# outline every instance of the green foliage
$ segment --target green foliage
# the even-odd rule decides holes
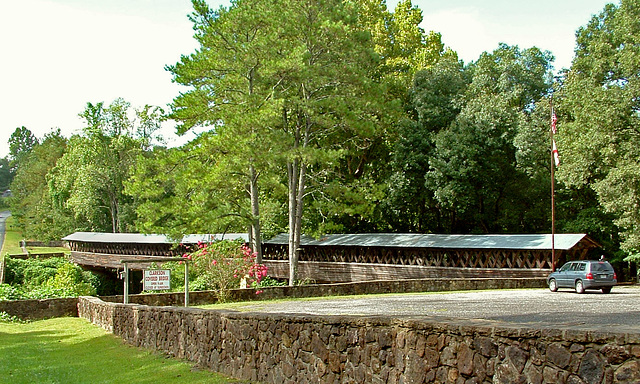
[[[38,145],[38,140],[30,130],[23,126],[17,128],[12,134],[8,142],[10,151],[10,156],[12,163],[12,167],[17,168],[20,164],[25,156],[27,156],[34,146]]]
[[[48,174],[65,152],[67,147],[67,140],[60,133],[59,129],[46,134],[42,142],[34,146],[32,150],[22,158],[20,166],[17,170],[11,186],[13,195],[10,199],[10,207],[14,218],[26,238],[36,238],[42,240],[58,240],[74,229],[70,213],[64,207],[59,208],[54,205],[46,182]]]
[[[0,300],[33,299],[38,299],[62,297],[75,297],[83,295],[95,295],[101,280],[89,272],[85,272],[79,267],[61,258],[35,259],[17,259],[7,258],[5,276],[7,283],[0,286]]]
[[[280,281],[269,276],[265,276],[259,283],[254,282],[252,286],[256,288],[276,287],[277,286],[287,286],[289,282],[285,281]]]
[[[29,322],[24,320],[23,320],[16,316],[9,315],[8,313],[4,312],[0,312],[0,322],[9,323],[17,323],[24,324]],[[3,296],[3,295],[0,291],[0,301]],[[2,285],[0,285],[0,290],[2,289]],[[11,300],[13,299],[8,299]]]
[[[153,116],[149,110],[143,123],[147,125],[141,130],[136,130],[136,125],[129,118],[130,104],[122,99],[117,99],[105,109],[103,103],[94,104],[88,103],[84,112],[79,115],[87,122],[82,135],[73,136],[69,141],[68,150],[48,174],[49,191],[56,208],[68,210],[73,216],[76,228],[94,231],[111,232],[125,232],[133,230],[135,219],[135,209],[132,198],[124,193],[124,182],[130,178],[138,157],[149,144],[149,137],[142,137],[135,136],[141,132],[150,136]]]
[[[1,193],[10,188],[11,183],[13,178],[13,173],[10,164],[9,160],[5,157],[0,159],[0,193]],[[0,204],[5,204],[5,198],[0,198]]]
[[[520,156],[532,148],[525,139],[531,129],[538,127],[529,116],[545,109],[543,103],[539,107],[535,102],[545,95],[550,86],[551,55],[536,48],[521,50],[517,47],[502,45],[492,53],[485,53],[474,63],[463,69],[460,63],[444,59],[433,67],[418,74],[414,82],[412,106],[415,121],[403,124],[397,144],[394,165],[396,170],[390,183],[390,207],[398,222],[412,230],[463,233],[519,232],[537,229],[532,223],[541,224],[539,217],[546,217],[543,210],[528,203],[531,193],[539,194],[541,189],[523,171],[540,165],[528,163],[532,158]],[[413,213],[409,207],[417,207]]]
[[[206,136],[182,148],[166,149],[157,148],[148,156],[139,156],[132,178],[125,183],[125,193],[133,197],[137,216],[136,230],[145,233],[164,233],[179,239],[186,233],[214,233],[232,231],[243,232],[247,229],[248,203],[244,186],[235,179],[230,179],[219,162],[218,148]]]
[[[595,15],[588,24],[578,30],[576,53],[571,69],[566,76],[558,96],[559,130],[557,140],[562,159],[562,163],[557,173],[558,179],[568,187],[590,194],[587,190],[594,191],[601,209],[612,215],[622,238],[622,249],[630,255],[637,255],[640,250],[640,215],[637,207],[640,200],[640,175],[638,169],[640,154],[640,140],[637,133],[640,128],[639,104],[640,92],[640,76],[637,69],[640,65],[640,57],[636,43],[640,35],[640,27],[637,22],[640,17],[640,0],[623,0],[618,7],[609,3],[599,15]],[[638,256],[629,256],[630,260],[638,260]]]
[[[18,288],[8,284],[0,284],[0,301],[3,300],[16,300],[23,299],[23,295],[19,289]]]
[[[37,286],[43,284],[49,279],[55,276],[57,269],[67,262],[65,259],[56,257],[52,258],[38,259],[15,259],[7,256],[6,261],[7,268],[5,272],[5,282],[12,285],[23,285],[29,287]]]
[[[206,244],[202,243],[198,244],[197,249],[189,254],[184,255],[185,259],[191,260],[194,272],[197,277],[194,283],[198,289],[215,289],[218,302],[226,302],[229,298],[230,290],[239,288],[243,285],[248,288],[254,283],[259,284],[262,278],[266,276],[266,266],[255,263],[255,254],[247,247],[237,242],[224,241]]]
[[[97,289],[89,283],[85,281],[85,277],[92,276],[84,274],[81,268],[71,263],[65,263],[58,268],[55,275],[46,281],[44,285],[45,290],[50,291],[55,293],[55,297],[73,297],[91,295],[95,295]],[[98,281],[91,279],[96,283]]]

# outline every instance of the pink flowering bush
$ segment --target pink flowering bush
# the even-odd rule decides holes
[[[192,269],[197,277],[194,284],[200,288],[216,290],[218,301],[223,302],[228,301],[231,289],[240,288],[241,284],[247,287],[257,286],[267,274],[267,266],[255,262],[256,255],[248,246],[226,240],[212,243],[199,243],[193,252],[183,254],[184,258],[191,260]]]

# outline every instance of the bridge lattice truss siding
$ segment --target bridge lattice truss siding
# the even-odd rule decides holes
[[[304,262],[376,264],[382,264],[406,266],[468,268],[551,269],[551,250],[475,249],[448,249],[385,247],[357,247],[323,246],[321,247],[302,247],[299,260]],[[143,244],[70,242],[69,247],[74,253],[137,256],[163,256],[172,257],[179,256],[189,250],[183,246],[176,247],[170,244]],[[288,261],[288,246],[277,244],[263,244],[264,260]],[[584,259],[588,251],[587,247],[576,247],[569,250],[555,250],[558,263],[568,260]]]
[[[406,266],[439,267],[470,268],[513,268],[536,269],[551,269],[551,250],[520,250],[498,249],[494,250],[480,249],[442,249],[420,248],[368,247],[326,247],[306,247],[301,249],[299,261],[303,261],[401,265]],[[268,244],[263,248],[265,260],[288,260],[287,246]],[[566,251],[556,250],[556,256],[558,260],[579,259],[586,257],[587,249],[574,249]]]
[[[180,256],[189,250],[183,246],[174,247],[172,244],[167,244],[163,243],[159,244],[116,243],[96,243],[74,242],[69,242],[69,247],[71,251],[76,252],[118,255],[137,256],[162,256],[173,257]]]

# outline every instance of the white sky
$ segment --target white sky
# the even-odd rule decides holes
[[[188,16],[192,9],[190,0],[2,0],[0,7],[0,158],[8,155],[8,140],[16,127],[25,126],[40,139],[53,128],[60,128],[64,136],[68,137],[82,128],[82,122],[78,116],[88,102],[109,104],[120,96],[137,108],[149,104],[164,107],[178,94],[181,88],[171,82],[171,75],[163,69],[165,65],[177,63],[181,54],[190,54],[197,46]],[[611,0],[413,0],[422,9],[424,17],[422,28],[442,33],[443,42],[457,52],[465,62],[475,61],[483,51],[494,51],[501,41],[522,48],[534,46],[551,51],[556,57],[555,68],[569,67],[573,54],[576,30],[584,25]],[[177,145],[193,137],[178,138],[174,133],[172,123],[168,122],[162,132],[170,145]],[[213,8],[229,3],[225,0],[208,0]],[[395,8],[396,0],[387,0],[390,9]]]

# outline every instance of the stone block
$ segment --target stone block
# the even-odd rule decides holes
[[[601,355],[596,351],[592,349],[588,349],[582,357],[578,371],[580,378],[587,384],[598,384],[602,382],[604,375],[605,365],[605,361],[602,355]]]
[[[457,358],[457,368],[461,374],[469,376],[473,373],[474,369],[474,353],[472,349],[466,344],[462,343],[458,349]]]
[[[607,360],[609,364],[617,365],[627,360],[630,356],[625,347],[618,345],[607,344],[599,351],[604,355]]]
[[[546,361],[553,365],[563,369],[569,365],[572,355],[570,351],[565,348],[561,343],[557,342],[548,345],[546,349]]]
[[[623,364],[615,370],[614,377],[615,382],[621,384],[636,384],[640,383],[640,361],[634,360],[636,361],[628,361]]]
[[[498,347],[492,338],[488,337],[477,337],[473,343],[473,347],[477,352],[486,357],[489,358],[497,356],[498,351]]]

